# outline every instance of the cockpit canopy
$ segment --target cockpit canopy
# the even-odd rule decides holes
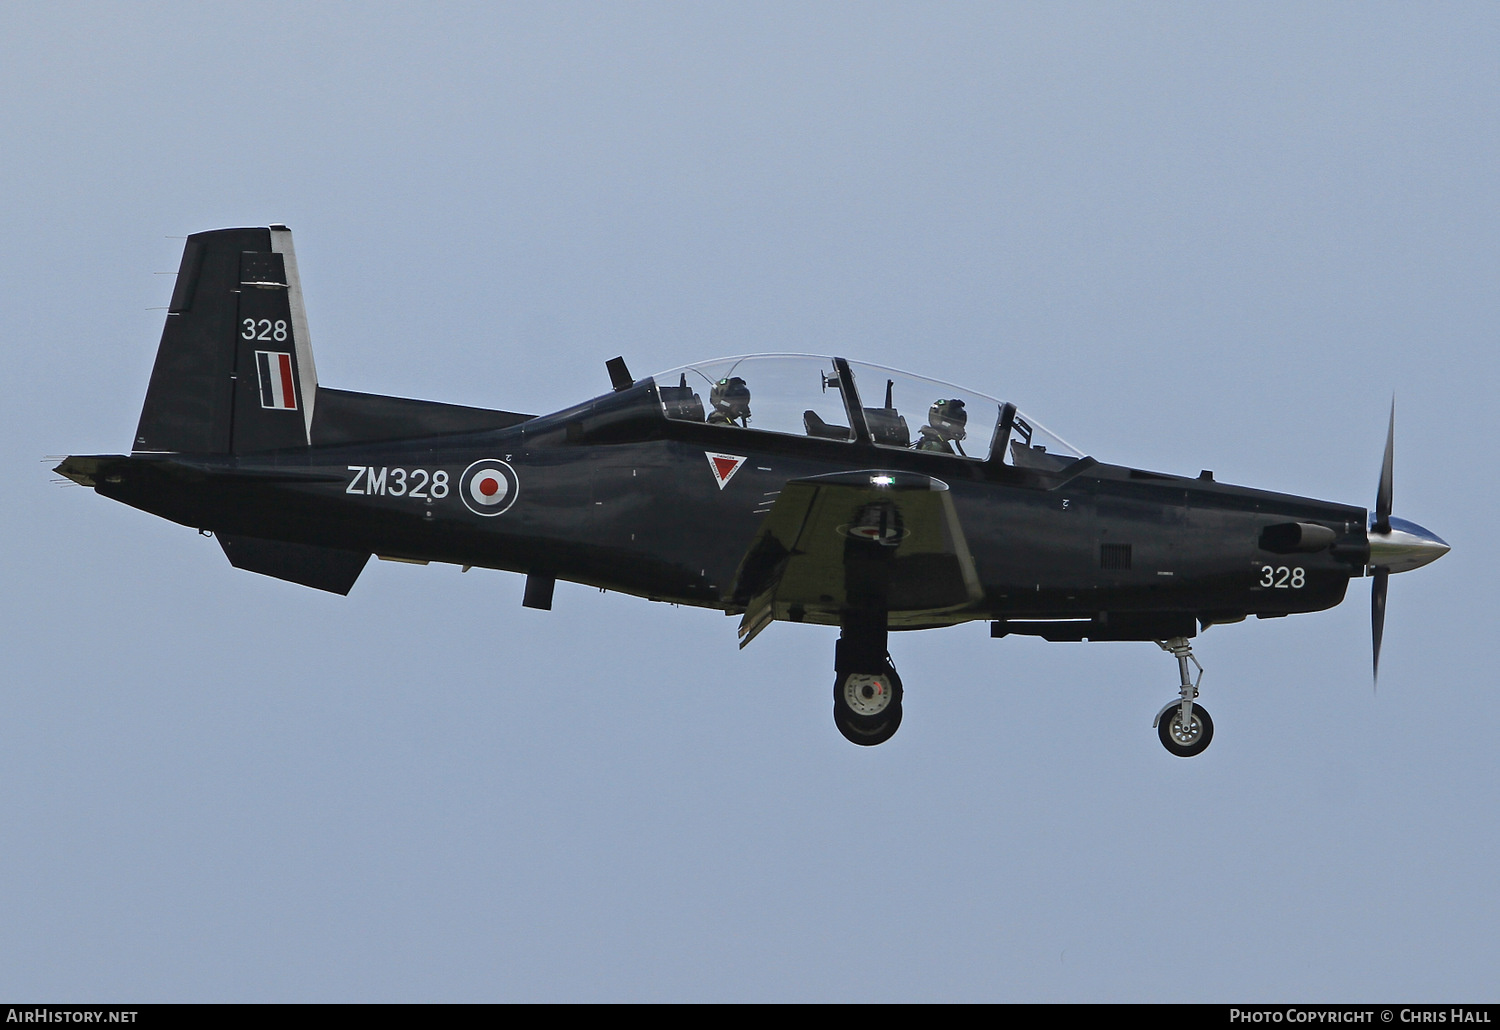
[[[846,442],[866,441],[882,447],[946,454],[959,459],[987,460],[997,445],[1004,449],[1001,461],[1020,467],[1056,470],[1084,455],[1008,404],[977,392],[877,365],[808,355],[776,354],[724,358],[673,369],[654,376],[665,417],[726,427]]]

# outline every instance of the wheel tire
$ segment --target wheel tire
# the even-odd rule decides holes
[[[1186,758],[1193,757],[1203,752],[1209,745],[1213,736],[1213,723],[1206,710],[1194,702],[1191,708],[1191,720],[1187,729],[1182,726],[1180,705],[1174,704],[1162,715],[1158,723],[1158,735],[1163,746],[1175,756]]]
[[[843,705],[834,704],[834,721],[837,729],[849,742],[862,746],[876,746],[888,740],[897,732],[902,720],[902,706],[898,701],[889,705],[879,718],[861,717],[852,717]]]
[[[873,746],[884,742],[894,735],[902,720],[902,684],[892,665],[886,660],[881,671],[871,673],[840,671],[837,676],[834,691],[834,722],[840,733],[853,743],[863,746]]]

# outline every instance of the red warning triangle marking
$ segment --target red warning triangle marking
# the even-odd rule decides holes
[[[747,457],[721,453],[705,452],[707,458],[720,489],[724,488],[744,462]]]

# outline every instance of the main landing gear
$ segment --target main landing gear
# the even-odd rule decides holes
[[[891,738],[899,727],[902,719],[902,685],[886,650],[886,631],[882,612],[879,625],[846,625],[837,645],[835,666],[834,705],[834,725],[846,739],[860,746],[875,746]]]
[[[902,720],[902,683],[887,657],[881,670],[872,672],[838,672],[834,692],[834,722],[841,734],[852,743],[864,746],[873,746],[884,742],[894,735]]]
[[[1157,715],[1155,722],[1162,745],[1173,755],[1186,758],[1198,755],[1209,746],[1213,735],[1213,723],[1206,710],[1195,703],[1204,669],[1194,656],[1188,638],[1176,637],[1165,641],[1157,641],[1159,647],[1170,653],[1177,659],[1181,678],[1180,699],[1167,704]],[[1191,678],[1188,667],[1189,660],[1198,668],[1197,681]]]

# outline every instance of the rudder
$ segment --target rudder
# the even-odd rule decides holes
[[[284,225],[265,228],[219,229],[188,236],[132,451],[139,452],[243,453],[309,445],[317,385],[291,234]]]

